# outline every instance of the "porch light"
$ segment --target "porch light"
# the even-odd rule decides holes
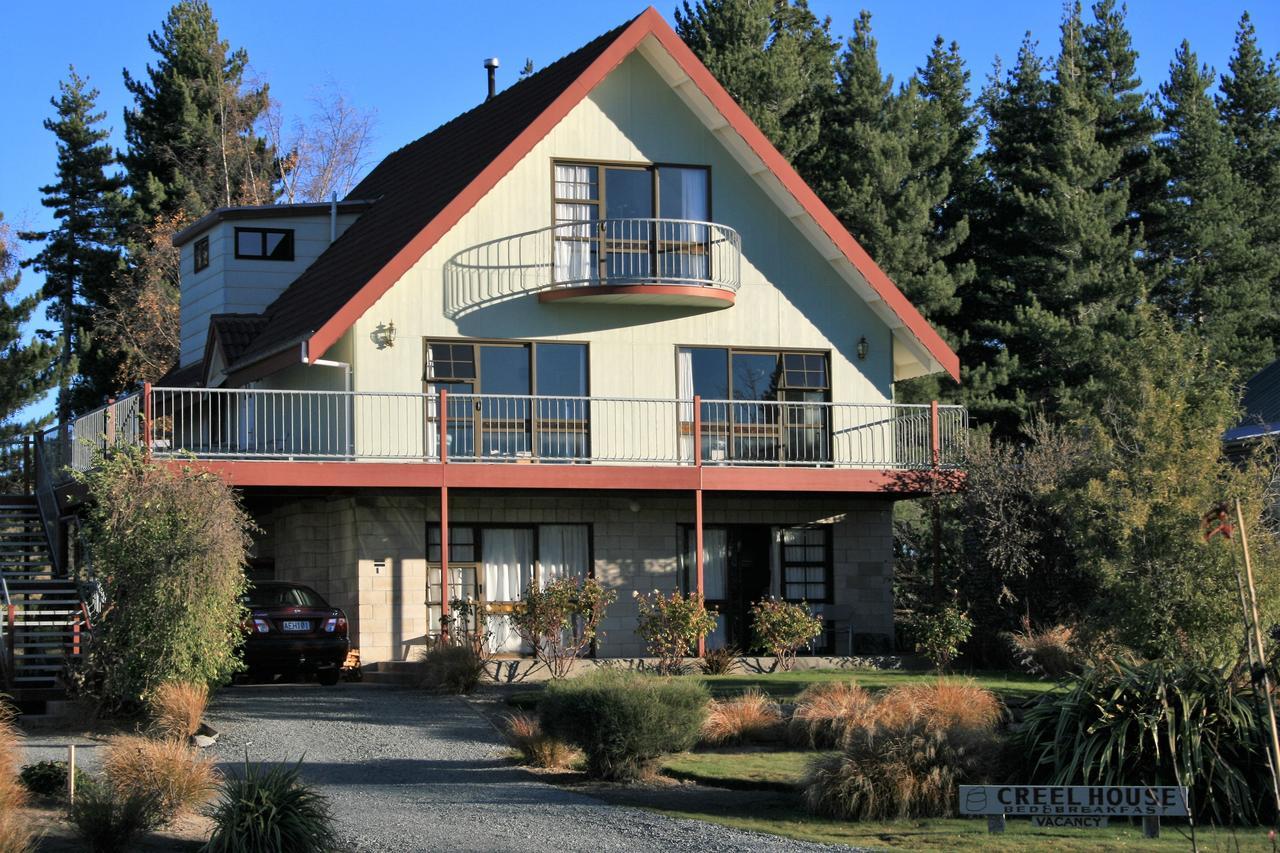
[[[372,341],[379,350],[389,348],[393,346],[396,338],[396,329],[393,321],[385,323],[379,323],[372,331],[370,337]]]
[[[869,343],[866,337],[862,335],[857,344],[856,352],[858,360],[866,360],[869,350]]]

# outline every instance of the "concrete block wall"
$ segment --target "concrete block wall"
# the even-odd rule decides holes
[[[431,625],[426,604],[426,529],[439,520],[438,495],[352,496],[335,499],[283,498],[258,515],[276,562],[276,577],[308,583],[348,613],[363,662],[410,659],[425,640]],[[645,653],[635,632],[636,608],[631,592],[678,590],[682,526],[693,522],[693,496],[596,494],[578,495],[468,493],[451,495],[450,525],[590,523],[595,576],[619,594],[605,621],[601,656],[634,657]],[[739,496],[707,495],[704,499],[704,523],[776,525],[829,524],[833,526],[834,600],[823,609],[828,619],[851,620],[857,633],[893,637],[891,501],[875,498],[816,498],[769,495]]]

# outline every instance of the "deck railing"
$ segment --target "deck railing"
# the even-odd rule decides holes
[[[657,218],[618,218],[564,222],[468,247],[445,262],[446,313],[453,318],[488,304],[528,293],[561,288],[588,288],[593,286],[646,284],[703,287],[736,292],[741,285],[742,265],[741,237],[734,228],[715,222]]]
[[[963,407],[922,405],[706,400],[599,397],[218,389],[154,388],[150,393],[150,449],[158,456],[188,453],[203,459],[241,459],[438,461],[442,434],[448,461],[571,464],[693,465],[695,444],[701,446],[703,464],[916,469],[937,465],[954,469],[962,460],[968,418]],[[701,429],[701,442],[694,442],[695,429]]]

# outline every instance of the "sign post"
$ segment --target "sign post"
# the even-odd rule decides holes
[[[1158,838],[1160,817],[1189,817],[1188,788],[1172,786],[1042,786],[1020,785],[960,785],[959,790],[959,814],[987,816],[989,833],[1003,833],[1007,816],[1028,816],[1035,826],[1093,828],[1106,826],[1109,817],[1142,817],[1145,837]]]

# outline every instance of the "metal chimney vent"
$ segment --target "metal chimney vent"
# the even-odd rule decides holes
[[[484,66],[487,70],[488,84],[488,92],[487,99],[494,97],[496,93],[496,71],[500,65],[499,57],[491,57],[484,60]]]

